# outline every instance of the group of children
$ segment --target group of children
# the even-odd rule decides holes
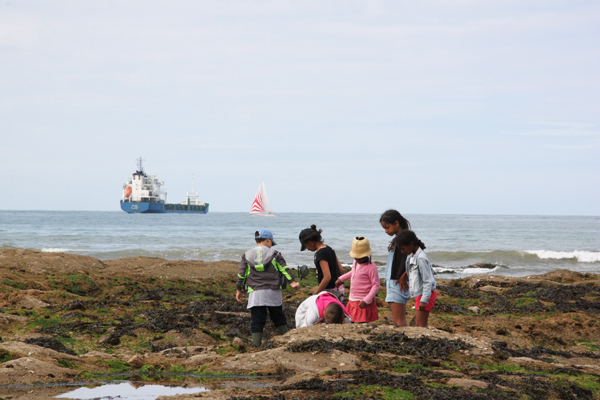
[[[354,237],[350,254],[354,259],[350,272],[346,273],[332,248],[324,244],[320,231],[314,225],[299,232],[301,250],[315,251],[314,260],[317,271],[318,285],[311,296],[301,303],[297,310],[295,317],[297,328],[323,323],[357,323],[372,322],[378,320],[378,311],[375,298],[380,286],[380,282],[377,267],[371,260],[372,253],[369,240],[364,237]],[[406,326],[406,305],[410,297],[415,297],[415,326],[426,327],[429,315],[437,297],[436,282],[431,264],[424,252],[425,246],[410,228],[410,224],[397,210],[388,210],[381,215],[379,222],[387,234],[393,237],[388,248],[389,254],[386,266],[386,300],[390,305],[394,326]],[[272,248],[276,243],[269,229],[259,229],[255,234],[256,247],[244,253],[241,260],[236,285],[236,300],[243,302],[243,292],[248,293],[248,307],[252,318],[251,327],[253,344],[258,347],[262,342],[262,333],[268,314],[280,335],[288,331],[287,322],[283,309],[282,289],[288,284],[295,289],[299,287],[281,254]],[[344,298],[344,283],[350,279],[350,290],[346,307],[342,302]]]

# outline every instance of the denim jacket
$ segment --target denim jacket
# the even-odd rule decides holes
[[[417,252],[412,256],[407,257],[406,264],[406,269],[409,273],[409,285],[411,298],[412,297],[422,296],[420,301],[426,304],[429,300],[432,292],[436,290],[436,282],[431,264],[429,261],[427,256],[423,250],[420,247]]]

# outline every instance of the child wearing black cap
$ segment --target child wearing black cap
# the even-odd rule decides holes
[[[281,253],[271,248],[276,244],[270,230],[262,228],[255,232],[256,247],[246,252],[241,258],[236,285],[236,300],[241,303],[243,299],[243,289],[249,294],[247,307],[251,312],[252,319],[251,323],[252,341],[257,348],[262,344],[263,329],[267,319],[267,310],[274,325],[279,333],[284,335],[288,330],[286,318],[282,308],[283,302],[281,288],[289,281],[292,288],[296,289],[300,286],[294,279]]]

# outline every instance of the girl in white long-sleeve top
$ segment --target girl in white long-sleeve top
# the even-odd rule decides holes
[[[296,328],[301,328],[321,323],[332,324],[347,324],[352,322],[349,314],[343,304],[338,301],[337,297],[330,293],[326,292],[323,292],[309,297],[300,304],[295,314]]]
[[[424,251],[425,245],[421,242],[413,231],[407,230],[400,231],[394,240],[395,244],[403,254],[407,255],[406,264],[406,269],[409,275],[409,287],[411,297],[415,297],[416,320],[415,325],[421,327],[427,327],[429,313],[434,306],[437,297],[436,284],[433,268]]]

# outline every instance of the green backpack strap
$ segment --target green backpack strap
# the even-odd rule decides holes
[[[289,272],[289,268],[286,264],[286,266],[283,266],[280,264],[274,259],[273,258],[272,262],[276,270],[280,272],[281,274],[285,276],[287,280],[292,280],[292,277]]]
[[[283,266],[280,264],[274,259],[271,261],[275,268],[280,274],[281,275],[280,284],[280,289],[285,289],[287,286],[287,282],[292,280],[293,279],[289,272],[289,268],[287,265]]]

